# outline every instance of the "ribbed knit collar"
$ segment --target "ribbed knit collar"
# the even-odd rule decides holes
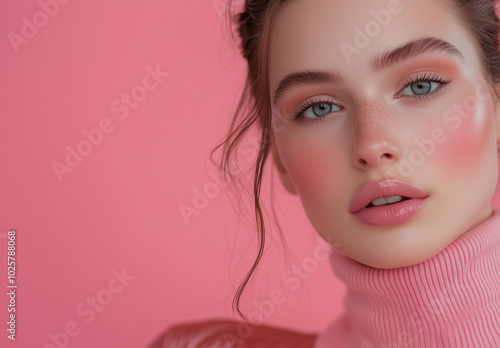
[[[495,210],[490,218],[455,240],[442,251],[427,261],[411,266],[392,269],[381,269],[369,267],[333,251],[331,257],[334,274],[347,285],[347,293],[344,302],[346,312],[344,316],[328,328],[318,339],[315,347],[379,347],[383,348],[402,347],[420,347],[424,348],[455,347],[500,347],[500,210]]]

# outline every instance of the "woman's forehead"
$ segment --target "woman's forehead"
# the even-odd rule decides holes
[[[325,68],[334,62],[339,68],[347,66],[353,62],[370,64],[370,58],[390,49],[403,45],[412,40],[432,36],[457,46],[454,41],[463,41],[463,33],[465,29],[461,27],[440,1],[432,0],[421,0],[417,1],[403,0],[382,0],[366,1],[360,7],[360,1],[296,0],[282,7],[273,24],[273,30],[271,34],[271,62],[275,62],[276,68],[292,65],[314,69],[321,63]],[[310,63],[315,66],[307,67]]]
[[[330,71],[342,81],[348,81],[357,84],[370,78],[383,71],[392,64],[400,63],[404,64],[419,55],[430,57],[446,57],[451,64],[463,64],[463,69],[469,69],[471,74],[477,75],[481,73],[480,53],[474,43],[475,39],[469,31],[460,24],[449,10],[441,1],[433,0],[384,0],[364,1],[362,7],[359,1],[311,0],[297,0],[283,6],[276,16],[270,38],[270,65],[269,74],[272,100],[276,99],[276,94],[287,77],[294,74],[311,71]]]

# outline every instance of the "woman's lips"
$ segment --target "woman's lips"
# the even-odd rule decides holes
[[[386,179],[381,181],[375,181],[369,182],[356,191],[349,207],[349,212],[353,213],[367,206],[374,200],[378,198],[394,196],[400,196],[412,199],[417,198],[424,198],[430,195],[418,186],[396,179]]]
[[[374,226],[385,226],[403,222],[415,216],[426,204],[429,198],[414,198],[396,203],[380,206],[376,206],[368,208],[363,208],[353,213],[356,219],[367,225]]]
[[[429,194],[419,187],[401,180],[395,179],[385,179],[385,180],[374,182],[370,182],[362,186],[355,194],[348,210],[362,223],[373,226],[380,226],[389,225],[405,221],[417,214],[425,205],[428,199]],[[375,199],[393,196],[399,196],[406,198],[396,203],[392,203],[378,206],[374,206],[370,203]]]

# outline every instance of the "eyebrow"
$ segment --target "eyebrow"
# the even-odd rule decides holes
[[[463,62],[464,58],[461,52],[455,46],[448,42],[434,37],[426,37],[414,40],[403,45],[372,58],[370,62],[371,71],[378,72],[383,70],[402,61],[427,53],[442,53]],[[293,73],[289,74],[283,78],[275,92],[274,103],[275,105],[283,98],[286,93],[292,91],[296,86],[311,84],[338,84],[344,81],[339,72],[328,70],[326,71],[306,71]]]

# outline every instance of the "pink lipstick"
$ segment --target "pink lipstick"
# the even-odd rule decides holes
[[[372,226],[381,226],[390,225],[403,222],[408,220],[417,214],[425,205],[428,199],[429,194],[419,187],[397,179],[388,179],[380,181],[374,182],[369,182],[361,187],[355,194],[349,208],[349,212],[353,214],[360,222]]]

